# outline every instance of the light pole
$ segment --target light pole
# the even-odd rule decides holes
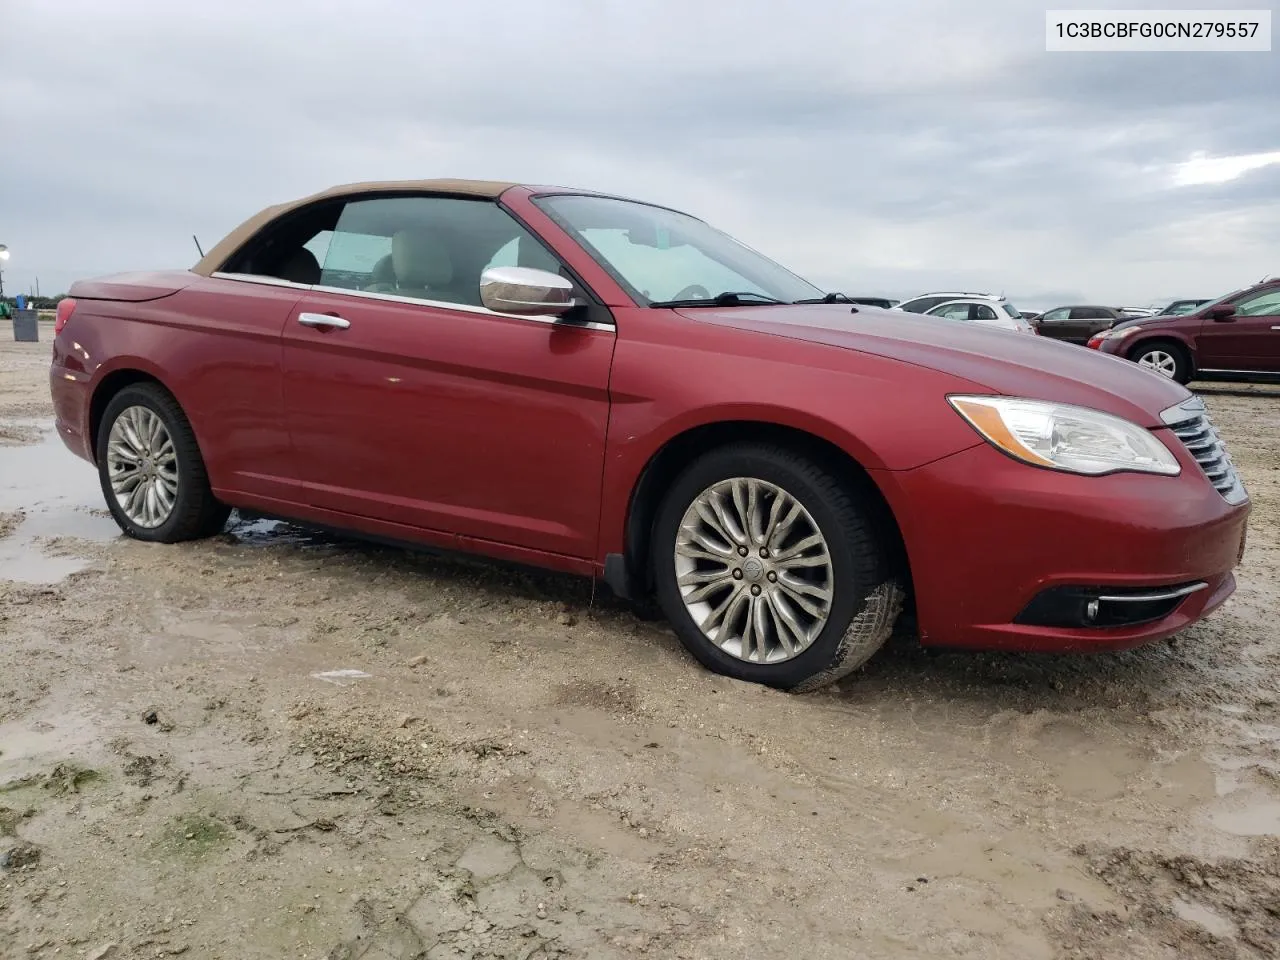
[[[6,244],[0,244],[0,299],[3,299],[3,265],[9,258],[10,254]]]

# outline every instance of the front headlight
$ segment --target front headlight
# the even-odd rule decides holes
[[[1086,408],[1042,401],[996,396],[952,396],[947,399],[955,410],[984,438],[1005,453],[1025,463],[1073,473],[1096,476],[1115,472],[1130,471],[1175,476],[1180,473],[1180,465],[1168,448],[1150,431],[1122,418]]]
[[[1130,327],[1117,329],[1113,328],[1108,330],[1101,334],[1101,340],[1117,340],[1126,338],[1139,332],[1142,328],[1139,326]]]

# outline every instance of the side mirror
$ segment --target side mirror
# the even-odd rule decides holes
[[[548,271],[524,267],[505,266],[486,269],[480,277],[480,300],[487,309],[497,312],[530,316],[559,316],[576,306],[572,283],[559,275]]]
[[[1206,319],[1218,322],[1233,322],[1236,311],[1236,307],[1232,304],[1220,304],[1210,308],[1206,314]]]

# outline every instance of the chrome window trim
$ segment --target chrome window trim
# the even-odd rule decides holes
[[[596,322],[573,323],[556,316],[530,316],[493,311],[483,307],[446,301],[438,301],[373,291],[366,291],[320,285],[307,285],[268,276],[215,272],[211,276],[221,279],[274,286],[282,286],[310,292],[333,294],[356,298],[466,312],[490,317],[535,322],[550,325],[561,325],[578,329],[587,329],[617,334],[615,325]]]
[[[312,290],[312,285],[302,284],[271,276],[235,273],[216,271],[211,274],[212,278],[222,279],[266,285],[286,287],[303,290]]]

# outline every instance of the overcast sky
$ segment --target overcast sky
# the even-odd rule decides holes
[[[6,291],[57,292],[79,276],[193,264],[195,232],[207,249],[237,222],[265,205],[350,180],[458,176],[581,186],[663,202],[707,219],[829,290],[898,296],[951,287],[1006,293],[1024,308],[1072,301],[1135,305],[1186,296],[1215,296],[1280,271],[1280,54],[1045,53],[1044,7],[1025,0],[836,2],[832,0],[506,0],[502,2],[259,0],[190,5],[176,0],[0,0],[0,238],[13,252],[4,274]],[[1264,5],[1197,0],[1196,8]],[[1089,8],[1136,6],[1088,0]]]

